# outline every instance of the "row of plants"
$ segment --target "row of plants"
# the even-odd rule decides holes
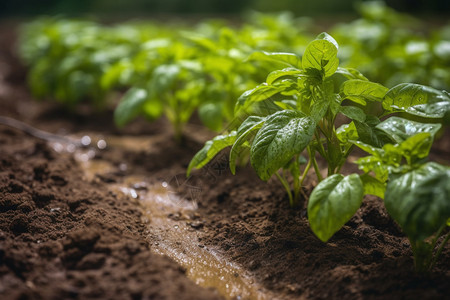
[[[187,173],[204,166],[219,152],[230,146],[230,170],[235,173],[237,164],[250,163],[260,178],[267,181],[274,175],[281,182],[294,208],[302,197],[308,200],[308,218],[313,232],[325,242],[353,216],[368,193],[383,198],[387,211],[401,227],[411,242],[417,271],[426,272],[432,268],[450,236],[447,228],[450,224],[450,168],[427,159],[434,139],[450,121],[450,97],[448,93],[422,84],[428,84],[441,89],[450,87],[450,75],[447,71],[450,61],[450,30],[444,28],[425,37],[411,31],[405,25],[411,21],[377,1],[359,6],[364,19],[331,28],[332,35],[344,43],[341,47],[331,35],[324,32],[311,42],[308,21],[283,14],[274,16],[255,14],[250,17],[251,23],[233,27],[220,20],[204,22],[194,26],[135,23],[106,26],[90,21],[71,21],[63,19],[42,19],[24,26],[20,48],[25,62],[30,66],[29,81],[34,95],[58,100],[72,107],[89,99],[97,109],[102,109],[113,93],[123,95],[115,111],[115,121],[120,127],[139,116],[154,120],[164,115],[173,125],[176,138],[181,139],[184,126],[196,111],[206,127],[223,133],[205,144],[190,163]],[[356,161],[361,172],[343,176],[340,170],[357,147],[369,155]],[[319,182],[309,197],[302,195],[304,180],[313,169]],[[327,163],[327,174],[321,174],[318,159]]]
[[[111,26],[85,20],[70,20],[62,18],[46,18],[35,20],[22,28],[20,51],[24,61],[30,68],[29,81],[32,92],[37,98],[52,98],[72,107],[83,101],[89,101],[98,109],[103,109],[108,101],[118,92],[122,97],[116,111],[116,122],[118,126],[123,126],[138,116],[153,120],[165,115],[172,122],[177,139],[181,137],[184,125],[196,111],[202,122],[210,129],[220,131],[233,119],[236,100],[244,92],[264,80],[264,74],[288,66],[284,61],[276,59],[278,55],[291,55],[293,60],[300,60],[300,55],[313,37],[314,25],[310,19],[294,17],[288,13],[270,15],[255,13],[246,16],[246,22],[231,27],[223,20],[204,21],[194,25],[131,22]],[[343,67],[357,68],[372,80],[390,87],[402,82],[413,82],[432,86],[439,89],[448,89],[450,85],[450,75],[447,69],[450,65],[450,26],[427,33],[417,33],[418,21],[393,11],[382,2],[365,2],[357,6],[362,18],[350,23],[337,25],[329,30],[342,44],[339,58]]]
[[[261,179],[267,181],[273,176],[277,177],[288,194],[291,206],[295,207],[298,203],[304,181],[310,169],[314,169],[319,184],[313,189],[307,204],[308,219],[312,230],[320,240],[326,242],[354,215],[361,205],[364,195],[374,195],[383,199],[388,213],[400,226],[408,237],[412,247],[417,272],[427,272],[435,265],[437,258],[450,238],[450,233],[447,228],[450,224],[450,167],[427,160],[435,136],[443,125],[450,123],[450,93],[418,84],[402,83],[390,89],[380,84],[370,81],[355,69],[339,67],[338,44],[329,34],[323,33],[308,45],[300,61],[292,61],[290,55],[278,56],[281,61],[288,63],[290,67],[269,73],[265,82],[246,92],[239,98],[235,110],[238,125],[227,134],[220,135],[211,140],[194,156],[187,170],[188,176],[193,169],[205,166],[214,156],[225,148],[231,147],[229,163],[232,174],[236,169],[236,161],[248,157],[253,168]],[[369,154],[356,162],[362,172],[344,175],[339,172],[356,146]],[[327,173],[324,178],[317,163],[318,156],[327,163]],[[345,122],[338,115],[344,116]]]

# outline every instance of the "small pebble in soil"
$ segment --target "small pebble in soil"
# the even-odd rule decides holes
[[[63,145],[60,143],[56,143],[52,144],[52,148],[55,149],[53,150],[59,153],[63,151],[64,149]]]
[[[123,163],[121,163],[118,168],[119,168],[119,170],[123,172],[127,171],[128,167],[127,164]]]
[[[203,227],[204,225],[204,223],[200,221],[197,221],[193,222],[189,224],[192,228],[197,229],[199,229]]]
[[[132,188],[136,190],[147,190],[148,188],[148,186],[146,182],[137,182],[132,185]]]
[[[84,146],[89,146],[91,143],[91,138],[88,136],[86,135],[82,137],[81,140],[81,144]]]
[[[62,210],[61,209],[60,207],[56,207],[54,208],[50,208],[50,212],[53,213],[58,213]]]
[[[138,195],[136,191],[137,190],[131,189],[129,191],[130,194],[133,199],[137,199],[138,197]]]
[[[105,140],[101,139],[97,142],[97,145],[98,149],[102,150],[106,148],[107,146],[107,144]]]

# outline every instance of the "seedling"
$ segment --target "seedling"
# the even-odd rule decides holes
[[[414,84],[403,84],[390,89],[369,81],[357,70],[338,67],[339,61],[337,57],[338,43],[325,32],[308,45],[301,60],[293,54],[283,53],[263,53],[264,59],[275,59],[288,64],[288,68],[270,73],[264,83],[244,93],[238,100],[235,111],[236,118],[244,120],[237,129],[208,141],[192,160],[187,171],[188,176],[193,168],[201,168],[224,148],[231,146],[230,159],[230,169],[234,175],[236,167],[236,160],[243,151],[249,150],[251,165],[262,180],[267,180],[274,175],[280,180],[288,195],[292,207],[297,205],[301,187],[310,168],[314,168],[319,183],[313,191],[308,203],[308,217],[313,231],[324,243],[351,218],[362,203],[364,194],[370,193],[383,197],[385,184],[389,174],[397,173],[388,168],[378,177],[355,174],[345,176],[338,173],[355,146],[369,149],[388,148],[401,149],[409,166],[426,157],[434,135],[441,125],[415,123],[401,118],[391,118],[381,123],[379,117],[401,111],[423,117],[443,120],[450,109],[450,99],[447,93]],[[317,152],[327,163],[327,178],[323,178],[316,157]],[[346,116],[351,122],[336,128],[336,118],[339,113]],[[430,217],[427,221],[441,223],[450,217],[450,211],[444,209],[438,221]],[[302,155],[305,151],[308,157],[306,164],[301,171]],[[448,206],[448,198],[441,195],[437,199]],[[291,188],[287,177],[290,172],[293,184]],[[392,200],[392,207],[399,207],[399,203]],[[380,167],[377,162],[369,168],[376,169]],[[394,161],[400,163],[401,159],[394,155]],[[419,139],[426,136],[428,144]],[[436,167],[444,173],[445,166]],[[377,103],[380,109],[374,110]],[[398,142],[408,136],[404,142]],[[418,248],[424,248],[420,242]],[[392,189],[388,187],[386,193]]]

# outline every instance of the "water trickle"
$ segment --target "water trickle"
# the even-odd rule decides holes
[[[123,178],[122,182],[109,183],[110,190],[115,193],[122,193],[135,201],[141,206],[143,215],[141,221],[149,229],[145,231],[153,252],[170,257],[184,268],[188,277],[201,286],[214,288],[227,299],[270,299],[279,298],[266,291],[261,285],[256,284],[250,273],[231,261],[220,249],[204,245],[201,241],[205,236],[206,229],[205,224],[197,210],[197,202],[184,199],[177,194],[168,182],[150,183],[145,176],[130,175]],[[118,166],[114,166],[101,158],[91,159],[96,156],[81,148],[74,155],[83,167],[87,180],[92,180],[98,175],[128,170],[127,164],[123,163]],[[109,138],[105,138],[108,142],[108,146],[124,147],[119,138],[115,137],[111,144]],[[143,145],[142,142],[137,148]]]

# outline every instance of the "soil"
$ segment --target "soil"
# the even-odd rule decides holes
[[[89,136],[96,140],[105,139],[109,145],[100,151],[97,147],[88,158],[94,162],[108,162],[109,168],[99,169],[88,176],[79,157],[69,151],[62,151],[53,143],[5,125],[0,125],[0,299],[222,299],[216,289],[197,286],[187,275],[188,271],[171,259],[156,253],[159,232],[151,231],[152,215],[145,215],[145,209],[139,200],[114,190],[112,186],[125,183],[127,176],[141,176],[152,184],[167,183],[179,197],[196,204],[195,218],[183,218],[168,214],[167,218],[192,227],[200,236],[194,243],[203,249],[213,249],[229,262],[235,264],[273,299],[450,299],[450,246],[445,248],[433,272],[427,275],[418,275],[414,272],[411,249],[407,239],[386,212],[380,199],[368,196],[355,216],[326,244],[319,241],[309,229],[304,201],[296,208],[291,208],[285,192],[277,181],[262,182],[249,167],[240,167],[235,177],[229,172],[226,153],[220,155],[206,167],[186,179],[185,170],[191,158],[213,134],[200,128],[195,120],[188,125],[182,144],[175,142],[169,123],[163,119],[150,124],[139,119],[120,131],[114,126],[110,107],[103,112],[93,111],[86,105],[69,112],[54,101],[37,102],[26,88],[26,69],[20,64],[13,46],[16,38],[15,24],[2,23],[0,27],[0,116],[8,116],[42,130],[60,135],[75,137]],[[433,157],[448,164],[450,160],[449,129],[433,149]],[[311,176],[305,189],[307,194],[316,183]],[[87,149],[77,153],[89,154]]]

